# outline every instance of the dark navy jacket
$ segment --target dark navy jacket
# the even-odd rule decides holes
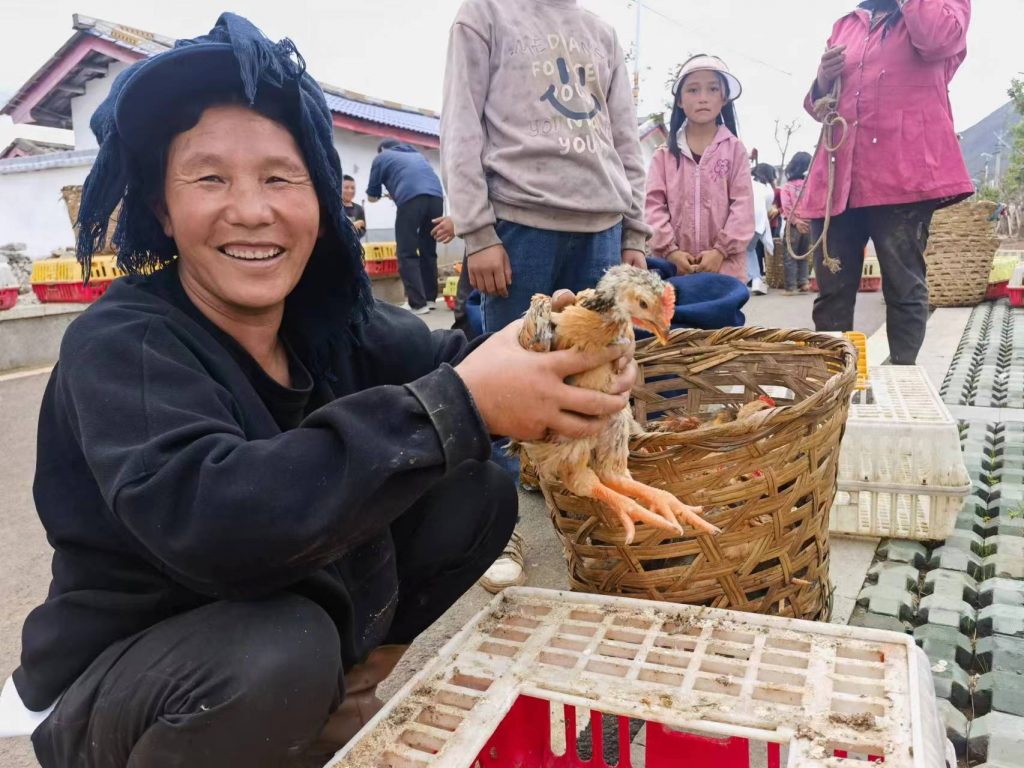
[[[34,498],[54,553],[49,597],[25,619],[21,666],[13,675],[19,693],[29,709],[44,710],[110,645],[169,617],[219,599],[248,599],[287,589],[321,604],[338,627],[346,668],[382,641],[392,622],[397,576],[390,524],[450,470],[467,460],[486,460],[491,442],[466,388],[451,366],[472,349],[460,332],[430,332],[418,317],[379,303],[369,323],[353,327],[352,343],[331,362],[331,376],[316,382],[293,352],[291,389],[270,379],[240,345],[207,320],[186,297],[173,265],[150,276],[121,278],[68,328],[40,410]]]
[[[437,175],[423,154],[408,144],[398,144],[379,153],[372,163],[367,191],[368,196],[376,198],[382,197],[382,185],[387,188],[389,194],[397,205],[403,205],[415,197],[423,195],[443,197],[442,185]]]

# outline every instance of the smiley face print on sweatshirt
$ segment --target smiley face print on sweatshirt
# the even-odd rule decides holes
[[[539,99],[548,103],[561,115],[572,120],[583,121],[593,119],[601,110],[601,105],[596,95],[586,89],[589,66],[579,65],[572,74],[565,58],[560,56],[555,60],[553,69],[557,70],[560,86],[552,82]],[[541,62],[540,69],[546,69],[550,62]],[[583,109],[572,106],[582,101]]]

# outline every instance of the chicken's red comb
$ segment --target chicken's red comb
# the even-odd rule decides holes
[[[777,407],[774,399],[767,395],[763,395],[758,398],[760,401],[773,408]]]
[[[666,282],[662,295],[661,301],[662,301],[663,320],[666,325],[670,327],[676,310],[676,294],[674,288],[671,283]]]

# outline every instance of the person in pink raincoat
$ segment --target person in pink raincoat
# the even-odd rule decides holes
[[[672,91],[675,102],[670,121],[668,144],[655,150],[649,169],[644,218],[653,231],[650,243],[653,254],[671,261],[682,275],[698,272],[723,273],[747,283],[747,248],[754,234],[753,189],[746,149],[737,137],[734,101],[741,93],[741,85],[721,60],[714,56],[698,55],[685,62]]]
[[[837,21],[804,107],[814,116],[814,102],[829,93],[838,78],[842,79],[838,111],[848,124],[848,133],[835,158],[836,172],[828,246],[832,256],[842,263],[838,274],[824,267],[821,247],[815,254],[815,271],[820,291],[812,312],[818,331],[847,331],[853,328],[854,310],[867,240],[873,240],[878,256],[887,311],[887,330],[892,364],[914,364],[924,339],[928,313],[925,250],[933,211],[966,198],[975,191],[965,166],[954,127],[947,86],[967,55],[966,37],[971,14],[971,0],[867,0]],[[813,241],[823,232],[828,183],[828,156],[820,145],[797,215],[811,223]]]

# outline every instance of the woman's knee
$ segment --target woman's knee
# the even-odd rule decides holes
[[[325,716],[337,698],[342,671],[340,640],[337,629],[324,609],[309,599],[294,594],[285,594],[262,600],[235,604],[237,625],[233,654],[246,663],[236,666],[234,686],[237,696],[259,709],[263,699],[280,702],[282,697],[289,699],[293,706],[307,706]]]

